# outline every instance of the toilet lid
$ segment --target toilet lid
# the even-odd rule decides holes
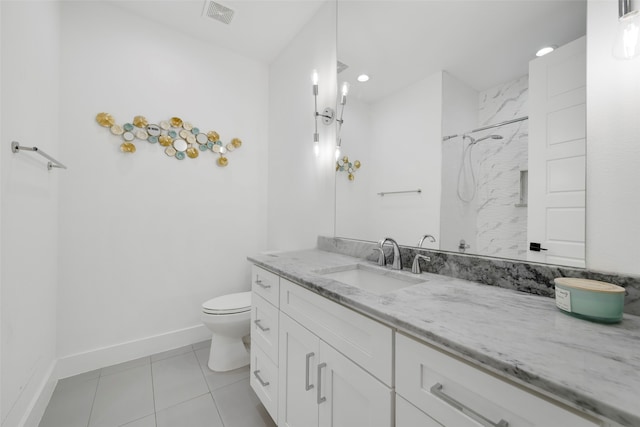
[[[237,293],[225,295],[211,299],[202,304],[203,310],[205,313],[218,314],[230,314],[249,311],[251,307],[251,292],[240,292],[242,293]]]

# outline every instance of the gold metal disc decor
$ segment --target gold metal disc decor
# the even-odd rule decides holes
[[[162,146],[166,155],[181,160],[187,158],[194,159],[199,157],[200,152],[210,151],[219,155],[215,163],[221,167],[227,166],[229,162],[228,157],[229,153],[241,147],[243,142],[238,138],[234,138],[225,145],[221,140],[219,134],[215,131],[204,132],[189,122],[185,121],[178,117],[172,117],[167,120],[160,121],[159,124],[150,124],[144,116],[136,115],[132,121],[119,126],[111,114],[102,112],[96,115],[96,120],[99,125],[108,129],[113,134],[120,137],[121,143],[119,149],[124,153],[136,153],[135,140],[145,140],[150,143]]]
[[[361,166],[361,162],[358,160],[351,162],[348,157],[349,156],[345,156],[336,162],[336,172],[344,172],[348,173],[347,178],[348,176],[349,181],[354,181],[355,177],[355,173]]]

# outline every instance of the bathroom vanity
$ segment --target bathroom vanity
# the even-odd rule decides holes
[[[558,311],[552,299],[428,273],[414,275],[406,271],[390,271],[363,259],[317,250],[252,256],[252,318],[251,385],[278,426],[474,426],[518,427],[523,426],[640,426],[640,408],[636,407],[640,389],[640,318],[627,314],[620,325],[600,325],[573,318]],[[368,289],[357,280],[361,277],[381,276],[378,287]],[[388,280],[393,289],[383,289]]]

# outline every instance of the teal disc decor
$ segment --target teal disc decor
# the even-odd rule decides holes
[[[133,120],[122,125],[117,124],[113,116],[107,113],[103,112],[96,115],[96,122],[101,126],[109,129],[112,134],[119,136],[119,151],[130,154],[136,152],[136,147],[131,141],[137,139],[161,146],[165,154],[169,157],[175,157],[178,161],[186,158],[195,159],[201,156],[198,154],[209,150],[218,155],[215,163],[220,167],[226,167],[230,160],[224,156],[227,151],[231,152],[242,145],[242,141],[238,138],[233,138],[225,145],[221,139],[219,133],[213,130],[203,131],[178,117],[172,117],[168,120],[159,121],[159,125],[149,124],[145,116],[135,116]]]

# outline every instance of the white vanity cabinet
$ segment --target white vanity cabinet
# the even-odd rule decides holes
[[[424,417],[435,424],[424,424],[449,427],[477,427],[481,426],[510,427],[556,426],[571,427],[593,427],[603,425],[595,420],[586,418],[527,391],[522,388],[483,371],[457,358],[431,346],[400,334],[396,334],[396,380],[397,406],[396,427],[412,427],[416,425],[414,420]]]
[[[278,384],[279,378],[278,374],[279,326],[279,291],[280,277],[257,266],[252,266],[252,295],[251,328],[250,384],[273,419],[277,421],[278,397]]]
[[[362,363],[366,363],[391,380],[392,332],[389,328],[285,280],[281,278],[280,327],[280,389],[279,394],[278,425],[290,427],[351,427],[355,426],[388,427],[393,425],[392,413],[393,395],[392,389],[363,368]],[[381,347],[387,347],[380,357],[388,363],[386,369],[379,363],[377,355],[370,351]],[[352,361],[341,352],[356,356]],[[338,343],[339,351],[327,342]]]

